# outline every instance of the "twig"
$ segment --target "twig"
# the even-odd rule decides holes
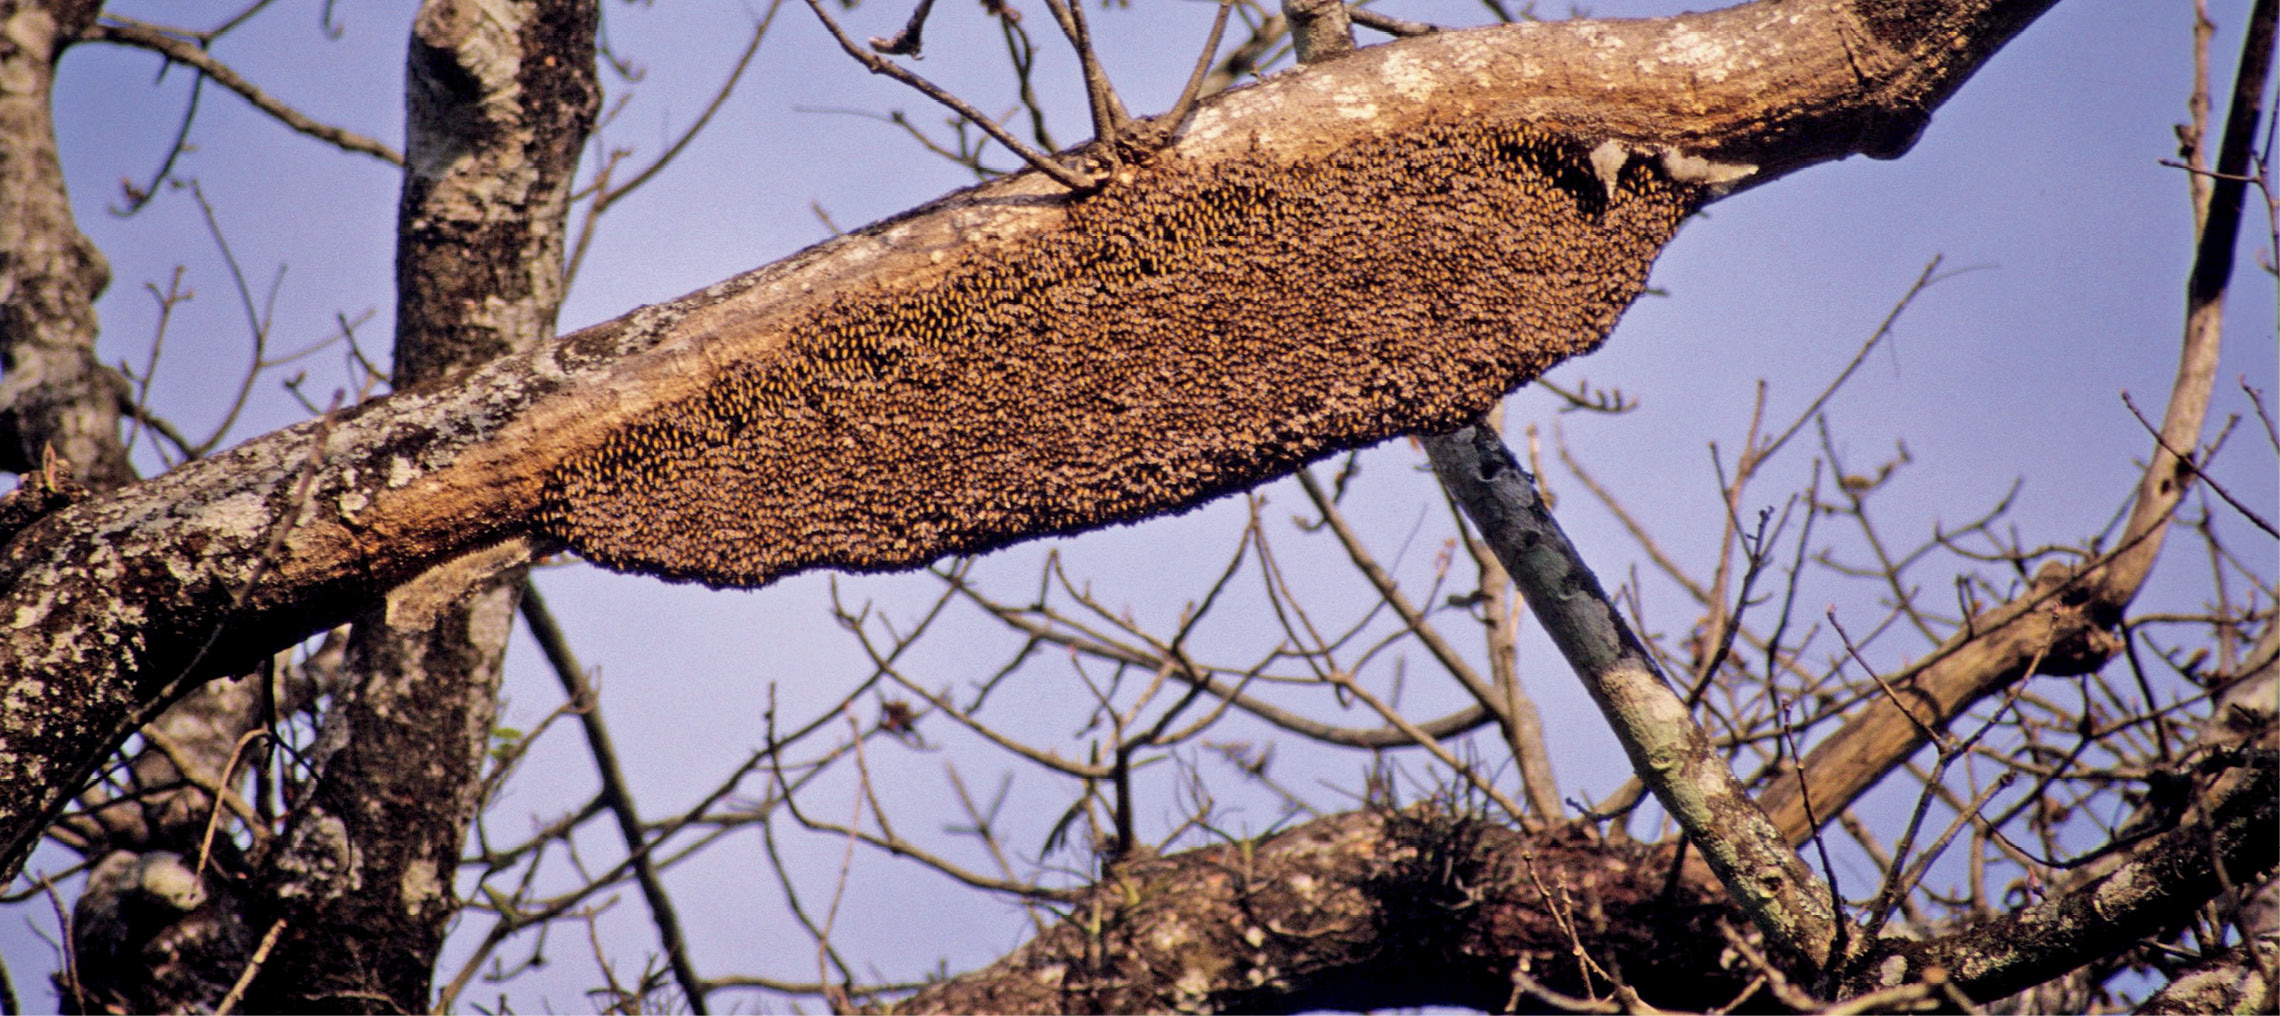
[[[1083,10],[1082,0],[1043,0],[1056,18],[1079,59],[1094,128],[1094,138],[1106,158],[1115,160],[1118,135],[1129,118],[1111,82],[1100,63]]]
[[[350,152],[365,154],[401,168],[404,162],[402,155],[379,141],[347,130],[318,123],[257,87],[198,45],[166,34],[154,26],[116,16],[91,26],[84,38],[150,50],[193,69],[243,97],[252,105],[294,130]]]
[[[124,217],[132,216],[149,203],[171,176],[174,165],[183,153],[189,149],[189,139],[201,105],[205,82],[210,79],[201,73],[194,80],[190,95],[176,131],[159,166],[151,175],[147,183],[139,186],[129,181],[121,180],[121,189],[126,200],[125,207],[114,207],[108,210],[115,216]]]
[[[227,1016],[241,1000],[269,956],[286,927],[286,922],[282,917],[273,921],[248,961],[247,965],[229,991],[213,1010],[215,1016]]]
[[[922,77],[871,52],[850,39],[818,0],[805,0],[843,50],[872,73],[884,75],[915,89],[956,112],[979,127],[1034,168],[1073,191],[1091,191],[1098,181],[1088,176],[1076,173],[1019,140],[1001,126],[966,103]]]
[[[1904,313],[1922,293],[1938,283],[1986,266],[1970,266],[1943,273],[1939,270],[1944,261],[1944,255],[1934,255],[1905,293],[1889,310],[1876,328],[1847,364],[1781,434],[1765,445],[1750,449],[1751,458],[1761,461],[1772,457],[1807,423],[1816,418],[1834,395],[1864,363],[1870,353],[1891,334]]]
[[[1425,23],[1405,20],[1381,13],[1369,8],[1354,5],[1348,7],[1348,16],[1352,22],[1392,36],[1404,38],[1437,33],[1442,30],[1437,26]]]
[[[873,50],[882,54],[918,57],[922,52],[924,25],[935,0],[920,0],[905,26],[891,39],[874,37],[868,40]]]
[[[564,270],[565,289],[575,279],[595,233],[599,218],[619,201],[641,188],[675,160],[698,135],[725,104],[759,49],[783,0],[771,0],[768,9],[755,26],[750,40],[728,74],[700,114],[657,158],[622,185],[610,186],[606,184],[608,168],[597,170],[597,181]]]
[[[1214,57],[1221,42],[1233,0],[1219,0],[1218,10],[1204,46],[1190,75],[1170,111],[1159,121],[1167,139],[1178,132],[1193,111],[1200,97],[1203,84],[1211,69]]]
[[[2140,411],[2127,392],[2122,392],[2121,399],[2133,416],[2155,440],[2160,449],[2173,457],[2181,467],[2201,479],[2210,489],[2251,523],[2275,538],[2280,538],[2280,529],[2245,504],[2206,472],[2190,452],[2172,447],[2165,436]]]
[[[626,783],[593,686],[572,653],[564,635],[535,586],[526,582],[520,601],[520,611],[575,708],[602,785],[601,796],[617,822],[634,876],[650,911],[669,964],[693,1011],[700,1014],[707,1012],[702,982],[693,968],[674,906],[662,883],[634,801]]]
[[[1358,534],[1349,525],[1342,512],[1314,479],[1309,470],[1301,468],[1295,475],[1301,487],[1337,538],[1354,566],[1442,667],[1455,677],[1468,693],[1503,724],[1510,722],[1499,696],[1401,591],[1397,582],[1378,563]]]

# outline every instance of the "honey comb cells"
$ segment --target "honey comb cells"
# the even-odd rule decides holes
[[[550,483],[542,528],[608,568],[729,586],[754,586],[811,566],[878,571],[1176,510],[1276,477],[1321,456],[1407,433],[1453,429],[1559,361],[1595,348],[1643,285],[1651,262],[1700,195],[1636,159],[1612,189],[1592,174],[1584,143],[1518,124],[1440,123],[1359,143],[1294,166],[1255,157],[1199,168],[1170,157],[1071,205],[1060,225],[918,284],[841,295],[794,323],[780,353],[731,367],[700,394],[656,412],[564,463]]]

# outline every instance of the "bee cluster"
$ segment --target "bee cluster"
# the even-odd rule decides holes
[[[1139,520],[1263,482],[1322,456],[1406,433],[1453,429],[1559,361],[1595,348],[1643,286],[1652,261],[1702,194],[1638,159],[1610,183],[1594,174],[1586,142],[1520,123],[1441,122],[1355,144],[1296,165],[1257,157],[1198,167],[1167,154],[1129,180],[1070,203],[1063,222],[1016,242],[972,248],[925,282],[840,295],[794,324],[780,353],[730,367],[702,393],[655,413],[569,460],[551,478],[542,527],[605,567],[719,585],[751,587],[808,567],[891,570],[1040,535]]]

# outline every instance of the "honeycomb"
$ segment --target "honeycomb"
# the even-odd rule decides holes
[[[1167,153],[1099,192],[1070,198],[1062,221],[1018,242],[970,251],[922,281],[841,293],[794,321],[777,352],[728,367],[702,392],[647,414],[554,470],[540,528],[604,567],[720,586],[756,586],[809,567],[888,571],[1017,541],[1172,513],[1285,474],[1308,461],[1404,433],[1451,430],[1560,361],[1596,348],[1643,286],[1653,259],[1704,194],[1638,159],[1604,182],[1585,140],[1517,122],[1438,121],[1292,163],[1257,154],[1200,166]]]

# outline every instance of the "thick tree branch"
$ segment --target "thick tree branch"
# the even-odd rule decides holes
[[[1697,874],[1671,875],[1669,850],[1595,840],[1578,825],[1526,833],[1431,806],[1336,814],[1269,837],[1111,867],[1068,910],[1070,917],[988,967],[933,984],[889,1008],[898,1012],[1276,1012],[1436,1004],[1508,1012],[1524,984],[1576,998],[1605,998],[1612,985],[1578,970],[1578,950],[1607,970],[1630,972],[1640,1000],[1661,1008],[1787,1011],[1791,1005],[1821,1009],[1875,992],[1951,981],[1977,1001],[2000,998],[2080,965],[2122,953],[2152,928],[2181,918],[2219,893],[2214,863],[2242,881],[2280,861],[2280,791],[2268,758],[2227,778],[2202,819],[2142,846],[2116,873],[2020,912],[1922,941],[1887,938],[1851,962],[1835,1000],[1752,992],[1749,963],[1736,962],[1717,926],[1729,913]]]
[[[1,867],[12,870],[73,785],[150,710],[188,687],[352,614],[371,596],[445,560],[511,539],[570,537],[607,562],[716,581],[759,582],[800,566],[901,567],[951,551],[1163,511],[1279,474],[1315,455],[1462,420],[1513,385],[1603,336],[1682,206],[1669,203],[1693,184],[1747,185],[1848,153],[1895,154],[1937,103],[2050,0],[1963,0],[1941,5],[1769,0],[1725,11],[1658,21],[1537,24],[1438,34],[1377,47],[1213,99],[1137,177],[1077,198],[1035,173],[989,183],[665,305],[645,308],[426,390],[410,392],[275,434],[108,497],[51,514],[17,536],[0,557],[0,610],[19,626],[0,654],[0,784],[44,790],[0,802]],[[702,441],[746,441],[732,415],[797,354],[826,364],[830,347],[798,344],[824,321],[851,322],[875,291],[924,304],[931,285],[1003,286],[991,267],[1049,255],[1147,213],[1148,200],[1230,200],[1312,180],[1354,180],[1352,214],[1420,216],[1385,201],[1411,190],[1373,165],[1432,174],[1442,158],[1545,159],[1545,166],[1577,166],[1571,145],[1610,139],[1638,161],[1598,159],[1530,200],[1581,203],[1582,217],[1545,219],[1547,229],[1606,229],[1571,253],[1608,267],[1606,245],[1632,244],[1622,279],[1549,264],[1543,277],[1609,285],[1590,299],[1559,291],[1520,309],[1495,296],[1496,318],[1440,319],[1378,300],[1319,311],[1278,359],[1256,362],[1214,347],[1128,343],[1167,360],[1118,359],[1148,381],[1143,391],[1111,385],[1074,396],[1085,415],[1031,421],[1060,435],[1008,433],[997,439],[1069,453],[1064,475],[978,475],[967,516],[898,526],[895,541],[847,542],[847,530],[773,531],[770,564],[640,564],[641,535],[600,529],[670,522],[564,499],[603,465],[647,467],[640,442],[670,433],[703,463]],[[800,412],[837,450],[722,461],[766,489],[846,471],[894,474],[924,450],[899,421],[768,403],[770,412]],[[1360,351],[1407,312],[1425,334],[1476,336],[1478,351],[1417,346],[1410,361],[1369,363]],[[1051,502],[1005,502],[1125,480],[1132,497],[1094,515],[1057,515]],[[1252,303],[1208,301],[1185,310],[1200,329],[1263,327]],[[1123,272],[1185,256],[1176,237],[1113,259]],[[887,353],[857,343],[858,360],[822,383],[860,386]],[[1221,290],[1210,279],[1159,275],[1155,300]],[[1336,235],[1313,235],[1287,256],[1344,263]],[[1195,459],[1145,460],[1157,483],[1121,474],[1164,448],[1209,448]],[[987,386],[1008,360],[922,381]],[[1544,344],[1511,350],[1512,314],[1526,315]],[[1227,393],[1260,390],[1283,400],[1249,415]],[[692,530],[685,535],[751,543],[752,535]],[[1538,138],[1507,149],[1497,130]],[[1175,429],[1120,430],[1132,418]],[[1420,245],[1419,258],[1468,253]],[[1054,347],[1079,360],[1106,350]],[[1046,286],[1036,300],[1075,294]]]
[[[1508,1012],[1516,997],[1514,970],[1567,996],[1605,996],[1609,982],[1580,972],[1576,950],[1586,951],[1606,969],[1655,972],[1636,986],[1652,1005],[1698,1011],[1735,1003],[1745,992],[1750,970],[1718,960],[1726,948],[1716,927],[1726,910],[1690,881],[1665,894],[1669,852],[1596,841],[1572,825],[1528,834],[1430,805],[1398,811],[1365,810],[1324,818],[1273,836],[1108,869],[1064,921],[987,968],[937,983],[891,1007],[895,1012],[1286,1012],[1436,1005]]]
[[[1630,971],[1639,999],[1656,1007],[1758,1012],[1824,1009],[1877,992],[1920,989],[1947,980],[1980,1002],[2004,997],[2064,971],[2125,952],[2151,929],[2180,919],[2219,894],[2215,865],[2244,881],[2280,861],[2280,790],[2268,757],[2226,778],[2201,819],[2141,847],[2118,872],[2019,912],[1925,940],[1885,939],[1849,962],[1834,1000],[1754,990],[1750,964],[1735,961],[1717,924],[1729,911],[1693,871],[1672,877],[1669,850],[1595,840],[1578,825],[1527,833],[1431,806],[1341,813],[1268,837],[1111,867],[1068,910],[1070,917],[990,966],[928,986],[889,1009],[899,1012],[1276,1012],[1434,1004],[1509,1012],[1523,986],[1576,998],[1605,998],[1613,987],[1599,976],[1579,974],[1578,950],[1611,971]]]
[[[2100,958],[2117,954],[2151,934],[2175,927],[2230,886],[2252,884],[2280,864],[2280,759],[2268,751],[2253,751],[2242,768],[2220,776],[2208,796],[2194,807],[2198,818],[2144,845],[2117,869],[2086,884],[1958,933],[1920,942],[1885,940],[1877,953],[1905,958],[1893,963],[1872,955],[1857,965],[1856,991],[1916,981],[1929,969],[1939,969],[1975,999],[1990,1000],[2007,996]]]

